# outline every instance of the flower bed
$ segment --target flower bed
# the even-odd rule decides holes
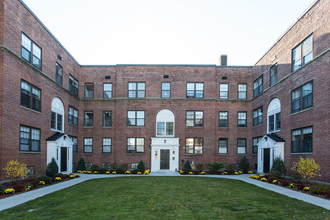
[[[2,184],[0,184],[0,199],[5,198],[12,195],[21,193],[33,190],[38,188],[68,180],[80,177],[80,175],[78,174],[67,174],[65,175],[61,174],[57,174],[57,176],[55,177],[42,176],[38,178],[28,179],[18,181],[15,183],[11,182],[7,182]]]
[[[244,173],[242,171],[228,170],[222,171],[218,171],[215,173],[207,171],[194,171],[186,172],[182,170],[179,170],[179,173],[182,175],[207,175],[205,174],[212,175],[240,175]],[[246,173],[253,174],[253,171],[250,171]]]
[[[268,182],[268,183],[277,185],[293,190],[309,194],[323,198],[328,199],[330,199],[330,187],[322,184],[308,184],[308,185],[296,180],[282,179],[278,179],[280,180],[270,178],[268,175],[250,175],[249,178],[254,179],[259,181]]]
[[[145,170],[140,172],[135,170],[133,171],[123,171],[125,170],[115,171],[114,170],[103,172],[87,170],[78,170],[77,173],[90,174],[120,174],[133,175],[131,174],[136,175],[148,175],[150,174],[150,170],[146,169],[148,170]]]

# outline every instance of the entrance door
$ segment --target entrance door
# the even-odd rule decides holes
[[[164,149],[160,150],[160,169],[164,169],[168,170],[169,168],[169,157],[170,151],[168,150],[162,150]]]
[[[264,171],[262,172],[267,173],[268,173],[270,169],[270,148],[265,148],[264,151],[264,159],[263,163]]]
[[[61,172],[63,172],[67,171],[67,148],[63,147],[61,147]]]

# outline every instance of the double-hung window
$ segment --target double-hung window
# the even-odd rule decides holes
[[[292,99],[291,112],[293,113],[298,112],[305,109],[309,108],[313,106],[313,83],[311,82],[308,83],[292,91]]]
[[[252,154],[258,154],[258,144],[257,146],[258,142],[263,138],[261,137],[255,137],[254,139],[253,137],[252,143],[253,141]]]
[[[111,140],[113,139],[109,138],[103,138],[102,152],[105,153],[111,153]]]
[[[186,154],[203,154],[203,138],[186,138]]]
[[[40,152],[40,129],[30,127],[21,125],[20,128],[20,151],[35,152]]]
[[[270,69],[270,86],[272,86],[276,84],[277,82],[277,64],[274,64]]]
[[[219,98],[222,99],[228,99],[228,97],[229,89],[228,84],[220,84],[219,91]]]
[[[228,112],[219,112],[219,127],[228,127]]]
[[[85,111],[84,114],[84,126],[87,127],[93,127],[93,111]]]
[[[308,127],[300,129],[292,130],[292,141],[291,152],[294,153],[307,153],[312,152],[312,144],[313,128],[311,127]]]
[[[69,137],[73,143],[72,149],[73,153],[77,153],[78,151],[77,147],[78,145],[78,138],[73,136],[69,136]]]
[[[103,111],[103,121],[102,126],[105,127],[111,127],[112,125],[112,111]]]
[[[311,35],[308,37],[301,43],[292,50],[292,71],[294,71],[298,69],[313,59],[313,35]]]
[[[173,122],[157,122],[157,136],[173,136],[174,125]]]
[[[254,81],[253,86],[254,90],[253,91],[254,98],[255,97],[259,95],[263,92],[263,77],[261,76],[256,80]]]
[[[93,151],[93,138],[84,138],[84,153],[92,153]]]
[[[246,127],[247,125],[247,112],[238,112],[238,127]]]
[[[21,82],[21,105],[28,108],[41,112],[41,90],[38,88],[23,80]]]
[[[63,116],[62,114],[51,111],[51,129],[55,130],[56,131],[61,131],[59,132],[63,131]]]
[[[237,141],[237,153],[240,154],[246,154],[246,138],[238,138]]]
[[[204,83],[187,83],[186,97],[189,98],[203,98],[204,96]]]
[[[263,122],[263,111],[262,107],[260,108],[259,108],[253,111],[253,126],[261,125]]]
[[[171,83],[169,82],[162,82],[162,90],[161,97],[164,98],[170,98],[171,96]]]
[[[146,111],[128,111],[127,114],[127,126],[144,126],[145,112]]]
[[[186,111],[186,127],[203,127],[203,111]]]
[[[84,89],[85,91],[85,97],[86,99],[90,99],[94,98],[94,84],[92,83],[85,83]]]
[[[78,110],[76,108],[69,106],[68,117],[68,122],[69,124],[78,125]]]
[[[74,76],[69,75],[69,91],[73,94],[77,96],[78,96],[79,88],[79,84],[78,80],[73,77]]]
[[[146,96],[146,87],[145,82],[129,82],[128,85],[128,98],[145,98]]]
[[[144,151],[144,138],[127,138],[127,153],[143,153]]]
[[[37,45],[30,39],[24,34],[22,32],[22,40],[21,55],[23,59],[24,59],[40,70],[41,70],[41,56],[42,52],[40,47]]]
[[[247,97],[247,84],[238,84],[238,99],[246,99]]]
[[[56,63],[56,82],[61,85],[63,84],[63,68],[60,64]]]
[[[220,138],[218,142],[218,153],[221,154],[227,154],[228,152],[228,139],[226,139]]]
[[[112,97],[112,83],[104,83],[103,86],[103,98],[106,99],[111,99]]]

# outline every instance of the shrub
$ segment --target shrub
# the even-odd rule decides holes
[[[112,170],[116,170],[118,167],[119,166],[115,163],[113,163],[110,165],[111,169]]]
[[[208,173],[211,174],[218,174],[218,171],[214,169],[211,169],[211,171],[210,169]]]
[[[236,168],[236,164],[226,164],[226,169],[229,170],[235,170]]]
[[[67,178],[67,176],[61,173],[59,173],[54,176],[56,177],[60,177],[63,181],[63,179]],[[56,179],[56,178],[55,177],[55,179]]]
[[[329,187],[323,184],[317,184],[313,185],[310,189],[311,193],[318,194],[323,194],[327,192],[328,190],[329,192]]]
[[[212,169],[217,170],[218,170],[225,167],[224,164],[215,162],[211,163],[208,163],[208,167],[209,165]]]
[[[38,180],[38,182],[43,181],[47,184],[52,182],[52,178],[48,176],[41,176]]]
[[[187,160],[184,165],[183,169],[182,170],[186,173],[192,172],[191,171],[191,166],[189,161]]]
[[[298,162],[294,162],[293,165],[292,170],[298,172],[306,182],[309,179],[314,178],[317,174],[317,172],[321,169],[319,165],[313,160],[315,159],[308,158],[304,159],[303,157],[300,157],[300,159]]]
[[[81,158],[78,163],[76,170],[82,170],[80,171],[86,170],[86,167],[85,162],[83,158]]]
[[[140,172],[144,172],[145,168],[145,165],[143,161],[141,160],[138,165],[137,167],[137,171]]]
[[[278,178],[282,177],[286,174],[286,170],[284,162],[280,157],[276,157],[273,162],[272,169],[271,167],[271,172],[276,172],[278,176],[279,175],[281,176]]]
[[[328,191],[324,193],[326,196],[326,198],[330,198],[330,191]]]
[[[297,189],[299,190],[303,190],[306,186],[307,185],[301,184],[297,184]]]
[[[0,184],[0,194],[4,194],[4,192],[6,188],[6,187]]]
[[[269,176],[272,178],[276,179],[280,179],[282,177],[282,173],[279,171],[272,170],[269,172]]]
[[[116,174],[120,174],[124,172],[124,170],[120,167],[119,167],[115,170]]]
[[[101,168],[97,171],[101,174],[105,174],[108,170],[104,168]]]
[[[46,171],[46,175],[51,177],[55,177],[58,172],[58,166],[54,158],[52,158],[52,160],[47,166]]]
[[[13,186],[13,188],[15,191],[16,192],[20,192],[24,191],[25,187],[21,185],[15,185],[17,186]]]
[[[284,186],[288,186],[290,182],[286,180],[283,180],[279,182],[282,184],[280,185]]]
[[[124,164],[123,164],[119,167],[121,167],[123,171],[127,171],[128,167],[128,164],[126,163]]]
[[[99,166],[95,165],[92,165],[91,167],[91,171],[98,171],[99,170]]]
[[[30,171],[29,169],[26,169],[26,164],[22,163],[21,163],[17,160],[10,160],[9,162],[8,160],[7,166],[2,170],[6,171],[6,177],[10,178],[14,184],[15,183],[21,178],[22,178],[23,180]]]
[[[239,169],[243,171],[243,172],[247,172],[250,166],[249,161],[249,159],[245,156],[241,158],[239,162],[239,166],[238,164]]]
[[[204,171],[203,170],[204,165],[201,163],[196,163],[195,166],[196,170],[200,172]]]

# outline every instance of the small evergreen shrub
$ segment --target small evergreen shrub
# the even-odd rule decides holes
[[[279,175],[281,176],[277,178],[283,177],[286,173],[286,168],[284,162],[280,157],[276,157],[274,160],[271,170],[274,174],[275,175]]]
[[[285,186],[289,186],[290,182],[286,180],[283,180],[279,182],[282,184],[280,185]]]
[[[6,187],[0,184],[0,195],[5,193],[3,192],[5,191]]]
[[[245,156],[241,158],[239,162],[239,166],[238,164],[239,169],[243,171],[243,172],[247,172],[248,171],[250,167],[249,160],[246,156]]]
[[[108,170],[104,168],[100,168],[98,171],[98,173],[103,174],[105,174]]]
[[[86,167],[85,162],[83,158],[81,158],[78,163],[76,170],[78,171],[78,170],[82,171],[86,170]]]
[[[310,190],[312,192],[310,193],[319,194],[323,194],[327,192],[328,190],[329,192],[329,187],[323,184],[316,184],[312,186]]]
[[[211,167],[211,169],[217,170],[216,171],[225,167],[224,164],[215,162],[211,163],[207,163],[209,164],[207,165]]]
[[[120,167],[119,167],[114,171],[118,174],[120,174],[124,172],[124,170]]]
[[[58,172],[58,166],[54,158],[52,158],[52,160],[47,166],[46,171],[46,175],[51,177],[55,177],[55,176]]]
[[[91,167],[91,171],[94,171],[92,172],[97,171],[99,170],[99,166],[93,164]]]
[[[282,173],[278,171],[273,171],[275,170],[271,171],[273,170],[269,171],[269,175],[273,178],[276,179],[280,179],[282,177]]]
[[[186,173],[192,172],[191,171],[191,166],[189,161],[187,160],[184,165],[183,169],[182,170]]]
[[[137,171],[140,172],[144,172],[145,168],[145,165],[143,161],[141,160],[138,165],[137,167]]]
[[[195,163],[195,167],[197,171],[202,172],[203,170],[203,166],[205,166],[201,163],[197,163],[196,165]]]
[[[38,180],[37,182],[43,181],[47,184],[52,182],[52,178],[48,176],[41,176]]]
[[[67,176],[61,173],[59,173],[54,176],[56,177],[60,177],[63,181],[66,177],[67,179]]]

